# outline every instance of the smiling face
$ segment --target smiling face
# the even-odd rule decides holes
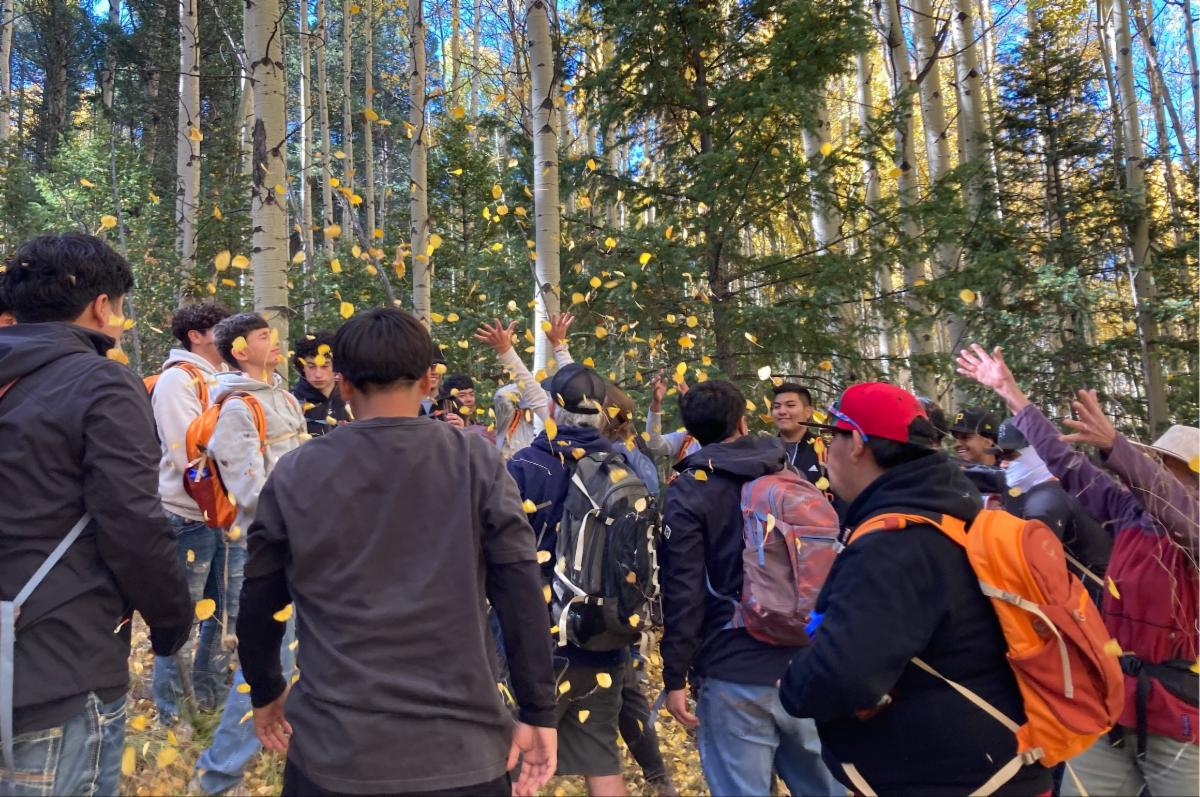
[[[809,403],[800,394],[792,392],[785,392],[777,395],[773,401],[771,414],[779,434],[786,440],[793,441],[800,439],[807,429],[802,425],[812,419],[813,409]]]
[[[954,449],[958,457],[972,463],[992,466],[996,464],[996,456],[986,453],[986,449],[994,445],[994,441],[975,433],[958,431],[953,431]]]

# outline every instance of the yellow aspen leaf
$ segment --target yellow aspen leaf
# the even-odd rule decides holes
[[[705,354],[701,356],[701,364],[705,366],[712,366],[712,360],[710,356]]]
[[[607,329],[603,326],[598,325],[595,329],[595,338],[602,339],[607,337],[608,333]]]
[[[430,253],[440,248],[443,242],[443,237],[436,233],[430,235],[428,243],[428,249]]]
[[[541,550],[537,552],[537,562],[540,564],[544,564],[550,561],[552,557],[551,553],[545,550]]]
[[[628,471],[620,467],[614,468],[610,471],[610,481],[615,484],[619,483],[628,476]]]
[[[586,454],[586,450],[582,448],[572,448],[571,453],[572,457],[577,460],[582,459]]]
[[[239,724],[243,724],[253,718],[253,710],[249,710],[243,715],[239,721]]]
[[[825,371],[830,371],[833,369],[833,365],[831,361],[827,359],[818,362],[818,369]]]
[[[446,320],[451,323],[459,322],[460,317],[456,312],[452,312],[447,315]]]
[[[451,114],[454,119],[458,119],[460,120],[464,118],[466,111],[460,104],[451,109]]]
[[[1121,600],[1121,596],[1119,591],[1115,582],[1110,576],[1106,576],[1106,584],[1108,592],[1117,600]]]
[[[558,431],[556,422],[552,418],[547,418],[544,422],[544,426],[547,438],[547,440],[553,440],[557,437]]]
[[[438,363],[435,368],[435,372],[439,375],[444,375],[447,371],[447,366],[443,363]]]
[[[196,619],[201,621],[209,619],[215,613],[216,607],[216,601],[210,598],[204,598],[197,602],[195,606],[195,613]]]
[[[1018,487],[1014,486],[1008,490],[1008,494],[1012,497],[1016,498],[1022,494],[1022,490]]]
[[[378,121],[380,118],[377,112],[370,108],[366,108],[363,113],[365,119],[371,122]]]
[[[820,147],[820,155],[827,157],[831,154],[833,150],[833,145],[829,142],[823,142]]]
[[[668,241],[672,238],[674,230],[673,225],[669,225],[664,231],[664,236]]]
[[[746,410],[751,413],[756,412],[757,408],[755,404],[752,400],[746,399]]]
[[[274,186],[274,190],[277,195],[282,196],[286,193],[286,187],[282,184],[277,184]]]
[[[353,316],[355,310],[354,305],[343,300],[340,304],[339,313],[344,319],[348,319]]]
[[[744,335],[745,339],[754,345],[758,346],[758,338],[753,334],[747,331]]]
[[[231,347],[232,351],[236,353],[244,352],[248,346],[245,336],[239,336],[232,342]]]
[[[619,415],[621,411],[619,407],[615,406],[608,406],[607,410],[609,417],[615,419]]]
[[[694,328],[698,326],[698,318],[693,315],[689,315],[686,320],[686,326],[689,328]]]
[[[332,272],[336,274],[341,273],[342,267],[339,258],[333,258],[330,262],[330,267]]]
[[[688,368],[687,363],[681,362],[677,364],[674,372],[676,381],[681,381],[687,373]]]
[[[278,622],[285,622],[293,616],[294,609],[293,604],[289,603],[282,609],[276,612],[271,616]]]
[[[440,313],[436,312],[430,312],[430,320],[434,323],[442,323],[445,319],[444,315]]]
[[[468,349],[470,346],[470,342],[464,339],[456,342],[457,347],[461,349]]]
[[[461,176],[464,171],[461,167],[459,167],[449,170],[448,169],[448,173],[455,176]]]
[[[586,298],[583,294],[578,292],[574,292],[571,297],[572,304],[580,304],[585,302]]]
[[[232,258],[231,252],[228,250],[223,250],[214,257],[214,264],[215,268],[218,272],[222,272],[229,268],[231,264]]]
[[[666,323],[671,324],[675,324],[677,320],[677,315],[670,313],[665,316]]]
[[[581,709],[578,713],[578,720],[581,724],[586,723],[590,715],[590,710],[586,709]]]
[[[223,220],[223,213],[218,205],[213,205],[212,215],[215,219],[219,221]]]
[[[640,497],[635,501],[634,506],[635,512],[641,513],[645,511],[647,507],[647,501],[645,497]]]
[[[326,238],[336,238],[340,236],[342,232],[341,224],[331,224],[326,226],[323,231]]]
[[[1119,657],[1124,653],[1118,641],[1114,639],[1110,639],[1105,644],[1103,648],[1103,652],[1108,655],[1115,657]]]
[[[548,585],[543,585],[543,595],[545,603],[550,604],[552,598],[551,587]]]
[[[563,680],[559,685],[557,690],[559,695],[564,695],[571,690],[571,684],[569,680]]]
[[[533,514],[537,512],[537,506],[529,499],[525,499],[522,504],[522,508],[526,514]]]
[[[121,763],[121,771],[123,775],[130,776],[134,773],[136,765],[136,752],[135,748],[131,746],[126,746],[123,752]]]
[[[639,615],[635,613],[628,618],[628,622],[631,627],[636,628],[640,625],[641,619]]]
[[[527,213],[526,209],[522,206],[517,206],[514,210],[514,214],[519,217],[526,217]]]
[[[298,264],[303,263],[306,259],[306,253],[302,250],[295,253],[290,261],[294,264]]]
[[[251,261],[245,256],[240,254],[233,257],[230,264],[235,268],[242,270],[249,268]]]
[[[503,188],[498,184],[493,184],[491,191],[492,198],[495,200],[499,200],[503,194]]]
[[[959,296],[962,301],[967,304],[973,304],[977,297],[975,292],[970,289],[964,289],[959,292]]]
[[[161,197],[152,191],[148,195],[149,200],[151,203],[156,205],[160,203]]]
[[[627,573],[625,579],[626,583],[635,584],[637,580],[637,574],[632,571]]]
[[[333,188],[338,188],[340,185],[340,180],[335,177],[331,177],[328,181],[329,186]]]
[[[768,512],[766,519],[766,524],[765,528],[767,535],[776,527],[777,521],[774,515]]]
[[[708,480],[708,473],[704,470],[701,469],[693,471],[693,478],[697,481],[703,482]]]
[[[903,173],[903,169],[897,166],[890,170],[888,174],[892,179],[899,178]]]
[[[239,539],[242,535],[242,531],[240,526],[236,525],[230,528],[227,534],[228,539],[232,541]]]
[[[599,277],[594,276],[589,279],[589,285],[594,289],[600,288],[603,284]]]
[[[101,216],[99,222],[101,230],[113,229],[117,224],[117,220],[115,216],[107,214]]]
[[[586,163],[586,167],[589,171],[593,171],[597,170],[598,166],[597,162],[593,158],[589,158]]]
[[[145,730],[148,726],[148,720],[146,716],[142,715],[135,715],[130,721],[130,727],[135,731],[139,732]]]
[[[236,287],[237,283],[232,279],[226,278],[221,279],[221,284],[227,287]],[[215,293],[215,287],[210,282],[210,288],[214,288],[209,293]]]
[[[759,380],[765,381],[771,378],[772,373],[772,369],[770,365],[766,365],[758,369],[757,373]]]
[[[1200,674],[1200,659],[1197,659],[1197,661],[1193,663],[1189,669],[1192,673],[1196,674]]]
[[[595,362],[590,356],[585,358],[582,362],[583,365],[590,368],[595,368]]]
[[[607,237],[604,242],[605,248],[610,250],[616,247],[617,243],[615,239],[611,237]]]
[[[363,203],[363,199],[362,195],[354,194],[350,197],[350,201],[353,206],[357,206]]]
[[[80,178],[79,183],[82,187],[89,188],[94,188],[95,184],[91,181],[85,178]]]
[[[585,196],[581,196],[578,200],[578,204],[579,208],[583,209],[587,209],[591,208],[592,203],[589,197]]]
[[[605,672],[596,673],[596,679],[597,685],[601,688],[607,688],[611,687],[613,682],[610,674]]]
[[[196,556],[195,551],[189,548],[186,553],[186,560],[189,564],[195,562]]]
[[[679,346],[684,349],[690,349],[694,347],[694,343],[691,337],[687,335],[684,335],[679,338],[678,343]]]
[[[651,260],[652,254],[648,252],[643,252],[639,257],[639,262],[643,267]]]
[[[491,250],[494,252],[500,252],[503,248],[503,244],[500,242],[496,242],[491,245]]]
[[[813,484],[817,489],[823,491],[828,489],[830,485],[827,477],[822,476]]]
[[[178,760],[179,755],[178,750],[174,747],[165,747],[159,751],[156,760],[156,768],[163,769],[168,767]]]
[[[200,129],[194,126],[189,125],[187,134],[190,141],[195,142],[199,142],[203,140],[203,135]]]

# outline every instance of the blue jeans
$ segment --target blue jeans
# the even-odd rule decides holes
[[[253,720],[244,717],[252,710],[250,693],[238,691],[238,687],[245,682],[240,666],[234,674],[234,685],[228,694],[220,722],[214,734],[211,745],[197,758],[196,769],[201,788],[207,795],[218,795],[241,784],[245,768],[262,748],[255,734]],[[295,670],[295,618],[288,620],[280,652],[283,676],[290,681]]]
[[[0,795],[18,797],[41,795],[117,795],[126,721],[125,696],[106,705],[93,693],[88,698],[84,710],[57,727],[29,732],[14,737],[15,778],[11,782],[4,779],[5,773],[0,763]]]
[[[734,683],[706,677],[701,687],[696,714],[699,720],[697,739],[704,774],[712,796],[770,794],[772,771],[777,772],[792,794],[808,797],[845,794],[845,789],[837,783],[822,761],[820,743],[813,720],[792,717],[782,708],[776,687]]]
[[[226,573],[236,567],[239,574],[245,557],[244,548],[233,548],[221,540],[221,532],[210,528],[203,521],[192,521],[168,512],[167,517],[175,532],[180,560],[185,569],[192,603],[208,597],[218,604],[213,617],[201,624],[198,643],[190,641],[178,654],[180,659],[192,661],[192,686],[198,705],[210,711],[221,702],[232,653],[221,649],[221,621],[233,603],[230,623],[236,614],[236,601],[227,602]],[[170,724],[178,714],[178,701],[182,691],[176,657],[155,657],[152,690],[159,717],[164,724]]]

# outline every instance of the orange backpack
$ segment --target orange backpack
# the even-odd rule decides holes
[[[1123,707],[1124,692],[1122,672],[1110,636],[1097,609],[1079,579],[1068,571],[1061,542],[1041,520],[1024,520],[1000,510],[982,510],[968,529],[962,520],[946,516],[937,521],[918,515],[884,514],[868,520],[852,533],[849,543],[871,532],[900,530],[909,525],[931,525],[964,548],[984,594],[990,598],[1008,646],[1008,657],[1022,696],[1026,722],[1020,726],[974,692],[944,676],[919,659],[913,659],[913,664],[940,679],[1017,734],[1018,754],[976,793],[989,794],[1013,777],[1023,766],[1036,761],[1049,768],[1086,750],[1115,724]]]
[[[223,483],[214,457],[210,456],[208,446],[226,400],[237,399],[243,401],[250,410],[259,438],[260,451],[266,449],[266,421],[264,411],[259,401],[247,392],[236,391],[227,394],[203,411],[188,427],[186,438],[186,455],[189,463],[183,478],[185,490],[199,507],[208,526],[220,529],[231,528],[236,518],[237,504]]]
[[[145,377],[143,381],[148,393],[152,396],[159,380],[163,373],[169,368],[181,368],[192,377],[192,383],[196,390],[197,396],[201,403],[202,407],[207,407],[209,402],[209,392],[205,376],[201,369],[191,363],[183,362],[169,364],[162,372]]]

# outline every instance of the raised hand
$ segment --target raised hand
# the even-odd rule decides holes
[[[1030,403],[1021,390],[1004,360],[1001,347],[995,347],[990,354],[983,347],[976,343],[961,351],[957,358],[957,372],[993,390],[1006,401],[1014,415]]]
[[[662,409],[662,402],[666,395],[669,385],[668,381],[664,378],[662,373],[660,372],[652,378],[650,385],[652,393],[650,409],[653,412],[660,413]]]
[[[545,333],[547,338],[553,347],[556,348],[562,344],[567,338],[568,332],[574,320],[573,314],[565,312],[549,318],[551,328]]]
[[[517,322],[513,321],[506,328],[499,319],[494,319],[492,324],[483,323],[472,337],[477,340],[487,344],[494,350],[497,356],[501,356],[513,347],[513,337]]]
[[[1102,409],[1095,390],[1078,390],[1078,400],[1072,402],[1072,406],[1079,419],[1064,419],[1064,423],[1075,431],[1071,434],[1061,436],[1063,442],[1089,444],[1102,451],[1109,451],[1115,443],[1117,431]]]

